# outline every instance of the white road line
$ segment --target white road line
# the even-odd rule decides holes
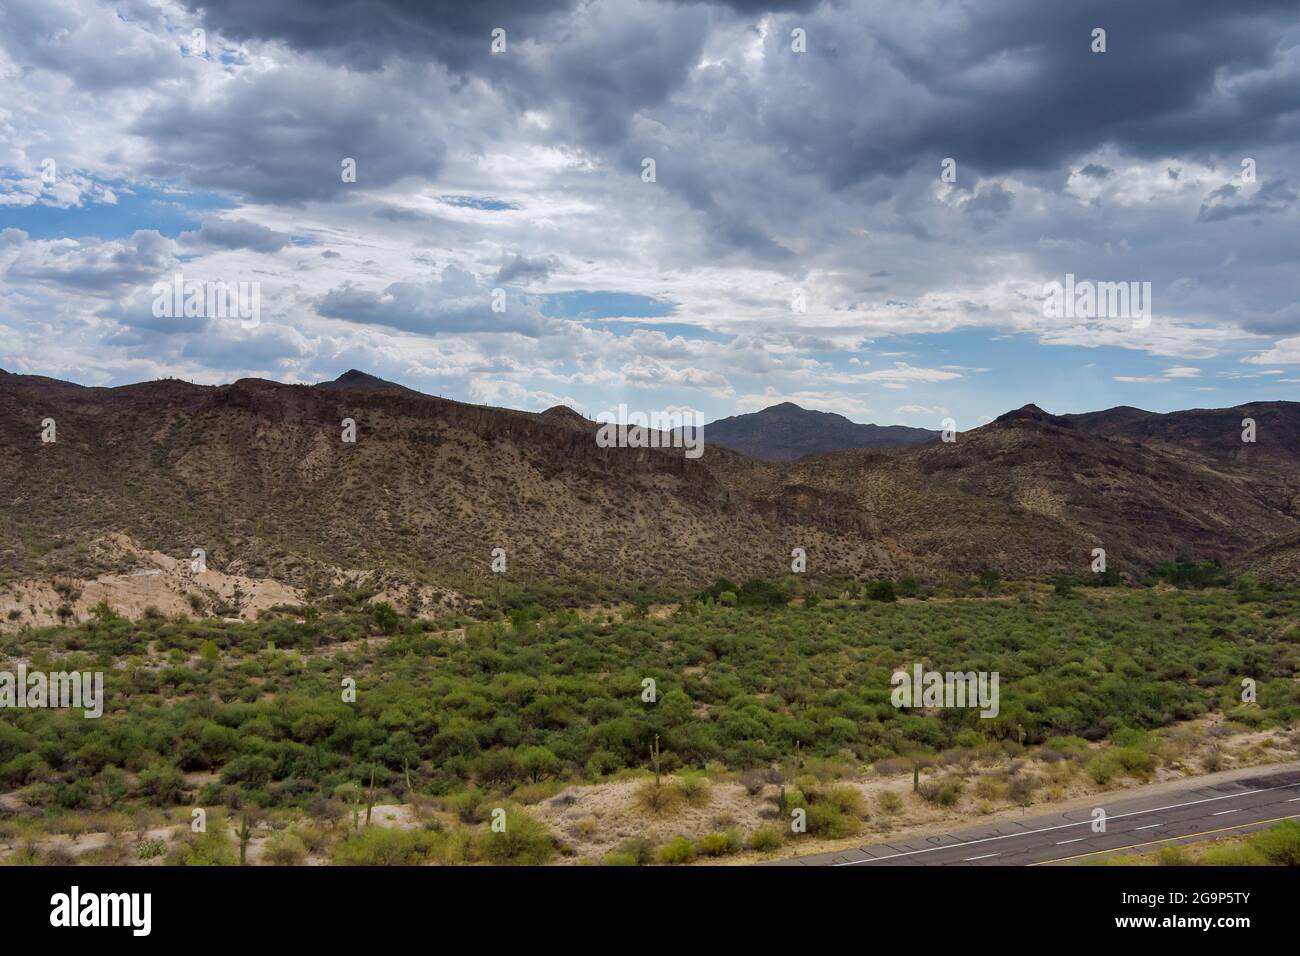
[[[1144,825],[1133,829],[1137,830],[1143,830],[1158,827],[1162,825],[1161,823],[1155,823],[1154,824]]]
[[[1288,802],[1295,802],[1300,801],[1300,797],[1296,797],[1298,798],[1292,798],[1287,801]]]
[[[968,862],[980,860],[993,857],[1000,855],[999,853],[994,853],[973,857],[962,861],[964,862]]]
[[[1054,844],[1058,846],[1077,842],[1081,842],[1084,838],[1075,838],[1070,840],[1060,841]]]
[[[1213,813],[1210,815],[1221,815],[1238,812],[1243,808],[1232,809]]]
[[[1092,820],[1084,820],[1017,833],[1005,834],[941,846],[902,852],[890,855],[829,865],[834,866],[848,866],[881,861],[961,846],[971,846],[982,843],[1016,837],[1027,836],[1080,825],[1089,825]],[[1300,787],[1300,782],[1250,790],[1167,806],[1110,815],[1109,820],[1158,812],[1264,792]]]

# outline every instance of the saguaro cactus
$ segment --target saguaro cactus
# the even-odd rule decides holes
[[[246,865],[247,848],[252,836],[253,830],[247,814],[241,816],[240,826],[237,831],[237,836],[239,840],[239,862],[241,866]]]

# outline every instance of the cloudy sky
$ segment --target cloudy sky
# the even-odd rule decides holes
[[[712,419],[788,400],[867,422],[970,426],[1031,401],[1059,413],[1129,404],[1156,410],[1300,397],[1300,9],[1294,1],[1092,0],[650,2],[646,0],[203,0],[3,0],[0,28],[0,368],[106,386],[170,376],[211,384],[252,376],[313,383],[356,367],[430,393],[532,410],[564,402],[593,416],[622,402],[637,410],[690,405]],[[1070,275],[1080,282],[1151,283],[1150,321],[1103,314],[1049,315],[1043,288]],[[256,283],[261,320],[157,314],[155,283]]]

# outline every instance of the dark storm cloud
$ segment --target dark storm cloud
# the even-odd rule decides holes
[[[1280,69],[1277,13],[1294,9],[1292,0],[1261,0],[1246,6],[1199,0],[1105,0],[1085,5],[1009,0],[943,8],[936,16],[884,3],[659,3],[616,0],[586,4],[548,0],[539,3],[258,0],[218,0],[200,5],[207,25],[233,38],[274,40],[354,69],[390,72],[435,62],[487,83],[517,115],[537,109],[559,118],[543,135],[559,146],[589,149],[632,178],[646,155],[660,161],[660,186],[689,203],[721,256],[741,252],[771,266],[794,254],[763,205],[780,208],[790,174],[811,174],[833,190],[897,180],[919,166],[953,156],[965,178],[1062,169],[1075,157],[1109,144],[1132,156],[1214,156],[1266,147],[1290,136],[1277,116],[1300,107],[1300,80]],[[337,160],[362,151],[360,183],[386,185],[405,175],[434,178],[444,155],[434,117],[395,108],[384,90],[409,103],[400,75],[353,95],[338,112],[331,108],[339,87],[324,76],[300,84],[258,77],[202,109],[180,102],[146,117],[137,129],[158,142],[162,156],[152,171],[270,201],[296,202],[339,195]],[[699,71],[710,37],[720,30],[741,31],[770,14],[764,57],[748,75],[731,52],[701,80]],[[1010,214],[1011,195],[993,190],[965,205],[973,229],[983,231]],[[922,242],[934,233],[924,223],[901,212],[899,229]],[[770,152],[771,164],[736,169],[741,150]],[[795,25],[807,29],[808,53],[792,54],[789,33]],[[491,31],[507,30],[508,53],[491,55]],[[1090,50],[1094,27],[1107,30],[1105,53]],[[233,141],[235,156],[212,162],[214,148]],[[1091,178],[1105,177],[1106,167],[1093,163],[1080,172]],[[353,87],[380,73],[349,73]],[[760,181],[769,198],[756,200]]]
[[[409,223],[433,222],[441,220],[437,217],[419,210],[387,205],[383,205],[373,211],[372,215],[377,218],[392,222]]]
[[[491,32],[497,28],[506,30],[507,44],[537,39],[546,33],[552,21],[587,5],[575,0],[337,0],[182,0],[183,5],[202,15],[206,24],[237,40],[275,39],[298,51],[327,54],[360,69],[375,69],[393,55],[434,58],[458,71],[489,68]],[[753,17],[768,12],[812,9],[820,0],[727,0],[719,5]],[[681,6],[709,6],[687,0]]]
[[[470,274],[454,267],[447,267],[440,277],[423,282],[395,282],[378,292],[349,282],[335,288],[315,302],[318,315],[366,325],[378,325],[408,332],[429,334],[440,333],[515,332],[534,338],[555,325],[517,297],[507,297],[505,311],[495,312],[492,308],[491,290],[484,287]]]
[[[191,5],[211,28],[237,40],[278,40],[295,50],[361,70],[375,70],[395,59],[422,64],[436,60],[455,72],[484,78],[521,109],[564,105],[571,126],[562,135],[589,145],[608,146],[622,141],[637,110],[662,103],[698,61],[711,17],[707,5],[635,4],[580,4],[572,0],[543,0],[523,5],[515,0],[404,2],[393,0],[255,0],[206,0]],[[506,29],[507,53],[491,54],[492,30]]]
[[[884,16],[838,19],[820,9],[808,27],[810,54],[787,60],[779,75],[791,88],[801,81],[808,94],[774,97],[766,122],[800,168],[821,173],[837,189],[874,175],[899,175],[915,164],[950,156],[986,175],[1025,169],[1046,171],[1107,143],[1144,158],[1175,154],[1211,155],[1277,141],[1288,136],[1278,114],[1300,108],[1300,85],[1292,77],[1266,72],[1280,61],[1277,12],[1296,9],[1289,0],[1232,5],[1202,0],[1105,0],[1087,5],[1026,0],[991,0],[934,17]],[[1106,29],[1107,52],[1091,52],[1091,30]],[[774,32],[773,51],[784,49],[786,24]]]
[[[554,257],[540,257],[531,259],[523,256],[514,256],[504,263],[498,272],[495,281],[501,284],[536,281],[545,282],[551,271],[559,266],[559,261]]]
[[[443,165],[446,147],[437,133],[435,109],[422,95],[418,76],[350,74],[307,63],[293,69],[238,73],[214,98],[178,97],[150,107],[134,125],[132,132],[152,140],[156,157],[144,167],[148,173],[162,177],[182,177],[196,187],[229,191],[253,200],[294,204],[309,200],[347,197],[349,192],[390,185],[405,176],[435,177]],[[343,159],[356,161],[356,183],[343,181]]]
[[[152,280],[169,269],[174,261],[172,240],[165,238],[157,230],[139,230],[126,239],[99,242],[91,240],[81,243],[65,241],[53,243],[29,241],[22,231],[6,230],[6,241],[13,240],[11,233],[18,232],[23,241],[19,244],[19,255],[6,271],[5,277],[8,282],[36,281],[92,294],[106,293]]]
[[[196,335],[189,338],[180,353],[183,357],[212,368],[268,368],[278,361],[301,358],[309,354],[301,337],[292,331],[269,324],[265,324],[254,330],[242,331],[238,336],[227,338],[212,334]]]
[[[127,345],[147,345],[153,336],[171,336],[203,332],[209,325],[210,320],[202,316],[168,315],[154,316],[152,292],[138,291],[126,300],[114,303],[97,313],[100,317],[112,320],[122,328],[107,340],[114,344]]]
[[[986,228],[999,219],[1005,218],[1011,210],[1014,203],[1014,194],[996,182],[981,186],[973,196],[962,204],[963,212],[974,219],[980,226]]]
[[[1203,222],[1216,222],[1242,216],[1253,216],[1283,212],[1295,202],[1297,195],[1287,184],[1285,179],[1267,181],[1252,195],[1243,198],[1241,186],[1233,184],[1227,184],[1211,192],[1199,208],[1198,219]]]
[[[573,0],[449,0],[231,0],[182,0],[183,4],[202,16],[206,25],[235,40],[279,40],[296,51],[321,54],[357,69],[376,69],[392,56],[434,58],[459,71],[488,63],[492,29],[506,29],[508,42],[519,43],[534,35],[538,26],[556,13],[573,8]]]
[[[266,227],[243,219],[209,219],[204,221],[198,231],[181,234],[177,239],[184,245],[220,249],[247,249],[258,252],[269,253],[276,252],[288,244],[291,238],[288,234],[277,232]]]

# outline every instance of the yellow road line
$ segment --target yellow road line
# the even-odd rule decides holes
[[[1172,837],[1154,841],[1094,851],[1077,855],[1032,863],[1027,866],[1037,866],[1068,861],[1105,853],[1116,853],[1127,850],[1150,846],[1166,842],[1191,839],[1197,837],[1276,822],[1300,817],[1300,813],[1287,816],[1225,827],[1203,832]]]

